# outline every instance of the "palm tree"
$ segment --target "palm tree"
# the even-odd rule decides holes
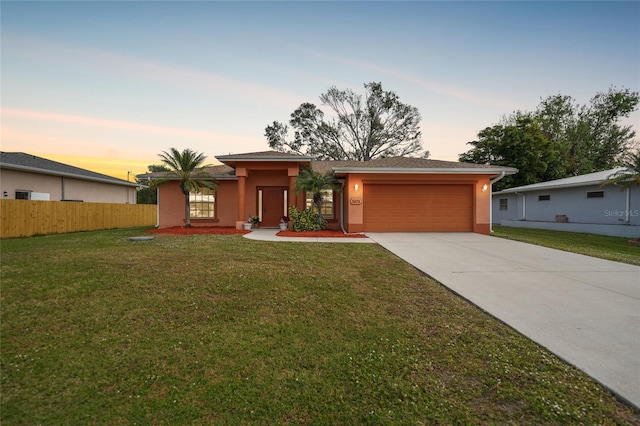
[[[324,175],[309,168],[303,168],[296,180],[295,193],[308,192],[312,193],[313,203],[317,210],[318,214],[318,223],[322,224],[323,220],[322,211],[322,205],[323,201],[322,196],[322,191],[327,190],[339,190],[339,187],[336,182],[335,176],[333,171],[329,171]]]
[[[190,149],[185,149],[181,152],[174,148],[170,148],[168,152],[164,151],[159,155],[163,163],[168,167],[169,171],[165,177],[154,181],[154,185],[156,186],[171,180],[179,179],[180,183],[180,188],[185,198],[185,228],[191,227],[190,216],[190,192],[200,192],[203,187],[213,190],[217,188],[216,184],[208,174],[202,170],[197,170],[205,167],[203,164],[206,157],[204,154],[196,152]]]
[[[623,190],[634,184],[640,185],[640,150],[628,153],[624,158],[621,165],[626,168],[619,171],[610,176],[607,180],[602,183],[602,185],[619,184]]]

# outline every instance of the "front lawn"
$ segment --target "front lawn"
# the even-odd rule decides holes
[[[595,257],[636,265],[640,265],[640,246],[630,243],[630,238],[605,236],[581,233],[537,229],[519,228],[493,225],[494,235],[495,236],[524,242]]]
[[[556,424],[560,423],[609,424],[640,423],[640,415],[619,402],[590,378],[429,279],[376,244],[279,243],[251,241],[237,235],[158,236],[149,242],[131,242],[126,237],[143,234],[143,230],[117,230],[5,240],[1,242],[1,424],[345,424]]]

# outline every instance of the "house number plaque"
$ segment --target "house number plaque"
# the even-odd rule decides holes
[[[361,205],[362,203],[362,199],[360,198],[353,197],[349,200],[351,205]]]

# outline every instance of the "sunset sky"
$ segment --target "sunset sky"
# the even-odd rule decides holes
[[[269,150],[263,129],[275,120],[285,122],[302,102],[320,103],[318,96],[332,86],[364,92],[363,83],[374,81],[397,93],[402,101],[420,109],[423,145],[435,159],[455,161],[479,132],[515,110],[534,110],[542,98],[559,93],[572,96],[580,103],[587,103],[592,96],[613,86],[640,91],[640,2],[275,2],[153,2],[67,2],[1,1],[1,150],[21,151],[125,179],[128,173],[145,173],[148,164],[159,164],[158,154],[171,147],[193,149],[205,154],[212,163],[215,155]],[[639,129],[640,115],[637,111],[629,122]]]

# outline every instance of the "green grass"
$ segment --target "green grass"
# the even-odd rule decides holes
[[[520,228],[501,226],[493,226],[494,236],[543,246],[581,254],[604,259],[636,265],[640,265],[640,246],[629,243],[630,238],[605,236],[580,233],[548,230]]]
[[[128,242],[127,237],[140,234],[141,230],[115,230],[7,240],[1,241],[1,420],[3,425],[26,424],[319,424],[639,424],[640,415],[621,403],[590,378],[429,279],[377,245],[361,244],[277,243],[251,241],[238,236],[159,236],[148,242]]]

